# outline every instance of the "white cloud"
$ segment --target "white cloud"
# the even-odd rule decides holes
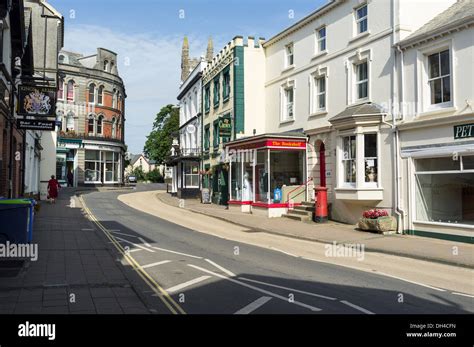
[[[180,80],[181,49],[183,37],[178,35],[164,37],[157,33],[131,34],[115,32],[105,27],[85,25],[70,25],[66,28],[65,39],[65,49],[86,55],[95,53],[97,46],[112,50],[118,54],[118,65],[119,73],[124,81],[127,95],[126,104],[126,142],[130,151],[137,153],[142,151],[146,136],[151,130],[155,116],[162,106],[170,103],[175,104]],[[207,37],[202,40],[195,37],[190,37],[190,50],[191,56],[198,56],[204,53],[207,42]]]

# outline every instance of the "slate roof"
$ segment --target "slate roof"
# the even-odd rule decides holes
[[[351,118],[355,116],[370,115],[382,115],[388,113],[383,108],[383,107],[377,104],[368,102],[363,104],[352,106],[347,107],[346,109],[335,116],[329,119],[329,122],[331,122],[348,118]]]
[[[468,18],[474,19],[474,0],[459,0],[443,12],[439,14],[432,19],[405,39],[401,41],[401,45],[402,44],[408,41],[417,41],[415,40],[422,37],[426,34],[440,30],[446,27],[453,26],[457,23],[461,22]]]

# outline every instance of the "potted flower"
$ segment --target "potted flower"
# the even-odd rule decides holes
[[[376,209],[371,209],[363,212],[363,216],[358,223],[358,227],[363,230],[370,231],[374,231],[380,233],[384,233],[397,230],[397,222],[395,217],[389,215],[386,210]]]

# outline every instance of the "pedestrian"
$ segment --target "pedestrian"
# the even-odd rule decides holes
[[[58,196],[58,192],[60,188],[60,185],[58,181],[56,180],[54,175],[52,175],[50,180],[48,182],[48,188],[47,186],[48,191],[48,195],[47,197],[50,203],[55,203],[55,201]]]
[[[68,187],[73,187],[73,177],[74,177],[72,172],[73,171],[69,170],[67,176],[68,183]]]

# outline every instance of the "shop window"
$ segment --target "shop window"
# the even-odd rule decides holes
[[[326,27],[323,27],[318,30],[317,31],[317,52],[321,53],[326,51]]]
[[[266,203],[270,203],[269,180],[269,175],[270,173],[268,165],[268,150],[260,150],[256,152],[255,179],[256,188],[255,189],[255,201],[260,202]]]
[[[290,67],[294,65],[294,47],[293,42],[285,47],[286,58],[285,63],[285,67]]]
[[[105,153],[105,182],[107,183],[116,182],[118,181],[119,161],[119,154],[115,152],[103,152],[103,158]]]
[[[368,29],[368,8],[366,4],[356,9],[355,14],[356,18],[356,22],[357,34],[361,34],[367,31]]]
[[[420,159],[415,159],[415,193],[416,221],[423,222],[442,223],[446,223],[454,225],[474,225],[474,165],[474,156],[461,156],[456,159],[452,157]]]
[[[271,201],[270,202],[278,203],[279,202],[284,203],[290,201],[297,202],[306,200],[306,187],[303,183],[304,168],[304,151],[270,151],[270,191],[269,193]],[[275,200],[275,190],[277,189],[281,191],[281,200],[279,201]],[[265,191],[265,186],[262,190]]]
[[[377,134],[364,134],[364,158],[365,178],[365,182],[370,184],[371,183],[377,184],[378,180],[378,167],[377,144]]]
[[[368,86],[369,82],[368,75],[368,63],[365,61],[355,66],[356,70],[356,80],[355,84],[356,92],[357,99],[364,99],[368,97]]]
[[[199,188],[199,168],[198,170],[199,165],[198,163],[186,162],[184,162],[184,179],[185,187],[188,188]]]
[[[342,138],[343,144],[343,159],[342,157],[343,165],[343,180],[345,184],[355,185],[356,181],[356,136],[347,136]]]
[[[88,183],[101,182],[101,151],[87,150],[85,152],[85,182]]]
[[[431,105],[447,103],[451,101],[451,84],[450,61],[450,57],[449,50],[444,50],[444,51],[429,55],[428,58],[428,82],[430,89],[430,103]]]
[[[230,199],[233,200],[242,201],[242,162],[243,157],[237,154],[232,157],[231,168],[231,186]]]

